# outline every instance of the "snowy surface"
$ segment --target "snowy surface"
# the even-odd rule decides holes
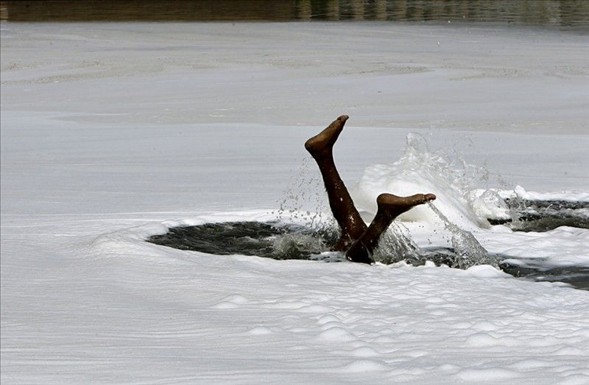
[[[589,191],[589,37],[540,29],[403,25],[371,23],[117,24],[3,24],[2,29],[2,292],[1,378],[3,384],[214,384],[500,383],[589,384],[589,293],[562,285],[519,280],[485,265],[462,270],[431,266],[332,264],[307,261],[278,261],[246,256],[216,256],[172,249],[144,242],[147,237],[175,225],[221,221],[273,219],[280,205],[311,213],[327,209],[315,166],[307,158],[301,143],[342,113],[352,116],[336,148],[336,161],[358,204],[369,218],[374,196],[383,189],[402,194],[433,191],[439,195],[436,205],[455,225],[472,232],[487,250],[525,258],[540,258],[556,265],[589,265],[589,231],[565,226],[546,233],[515,233],[503,226],[485,227],[482,216],[502,213],[485,198],[513,193],[529,198],[587,200]],[[403,219],[403,228],[418,245],[442,245],[450,238],[431,210],[424,206]]]

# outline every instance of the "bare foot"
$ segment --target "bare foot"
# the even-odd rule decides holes
[[[396,216],[409,210],[414,207],[436,199],[435,195],[430,193],[426,194],[417,194],[406,197],[401,197],[391,194],[384,193],[379,195],[377,198],[377,203],[379,210],[382,210],[390,215]]]
[[[305,143],[305,147],[309,153],[313,156],[319,155],[325,151],[331,151],[331,150],[349,117],[346,115],[342,115],[335,120],[327,127],[323,131],[309,139]]]

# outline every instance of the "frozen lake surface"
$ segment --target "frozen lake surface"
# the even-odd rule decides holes
[[[530,232],[515,231],[514,212],[505,201],[555,201],[576,203],[574,215],[586,220],[589,197],[589,38],[585,35],[543,29],[349,23],[155,24],[143,23],[37,24],[3,23],[1,52],[2,240],[2,384],[311,383],[336,384],[375,383],[443,384],[478,383],[588,384],[589,380],[589,293],[564,284],[517,279],[487,264],[458,269],[428,263],[416,267],[404,262],[373,265],[271,259],[242,254],[218,255],[170,248],[144,241],[173,227],[232,222],[329,223],[329,214],[318,173],[301,144],[341,113],[351,117],[335,149],[336,162],[366,220],[374,214],[374,198],[383,190],[405,195],[420,192],[436,192],[435,206],[448,223],[427,206],[409,212],[394,226],[389,251],[401,236],[422,249],[457,245],[456,228],[471,235],[490,253],[508,255],[521,267],[560,269],[589,267],[589,230],[577,225]],[[515,211],[540,210],[526,204]]]

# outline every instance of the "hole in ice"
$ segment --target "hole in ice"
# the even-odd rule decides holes
[[[151,236],[147,241],[152,243],[184,250],[189,250],[218,255],[231,255],[236,254],[269,258],[281,260],[290,259],[298,259],[331,262],[340,262],[345,260],[343,253],[329,251],[329,245],[334,244],[337,238],[337,232],[331,229],[318,230],[300,225],[271,222],[244,221],[236,222],[206,223],[201,225],[170,228],[167,234]],[[516,277],[522,277],[545,282],[562,282],[570,284],[579,289],[589,290],[589,268],[580,267],[550,268],[538,261],[536,265],[521,264],[505,255],[486,253],[487,261],[492,261],[502,270]],[[422,265],[431,260],[437,265],[446,265],[460,268],[462,255],[453,248],[416,248],[404,253],[399,253],[396,258],[390,258],[391,253],[398,249],[394,243],[379,252],[389,255],[389,259],[377,258],[382,263],[392,263],[404,260],[413,265]]]
[[[339,252],[329,252],[330,248],[337,240],[337,231],[329,229],[318,230],[300,225],[269,222],[246,221],[244,222],[230,222],[208,223],[192,226],[183,226],[170,228],[167,234],[150,236],[148,242],[184,250],[197,251],[217,255],[232,255],[236,254],[269,258],[280,260],[293,259],[313,260],[329,262],[340,262],[345,260],[344,254]],[[453,248],[431,248],[419,249],[414,246],[410,249],[406,249],[408,245],[403,245],[404,250],[400,250],[399,245],[392,240],[392,234],[384,238],[385,247],[381,246],[377,253],[384,254],[400,254],[397,258],[385,258],[381,255],[375,257],[380,262],[387,263],[394,263],[405,259],[413,265],[423,265],[429,260],[439,265],[444,264],[454,267],[460,267],[456,261],[458,255]]]
[[[234,222],[206,223],[201,225],[177,227],[171,228],[167,234],[151,236],[148,241],[157,244],[185,250],[199,251],[210,254],[223,255],[231,255],[235,254],[264,257],[282,260],[287,259],[322,259],[319,254],[328,250],[328,245],[335,243],[336,232],[327,231],[317,231],[298,225],[249,221],[245,222]]]
[[[241,255],[256,256],[280,260],[293,259],[312,260],[330,262],[340,262],[345,260],[344,254],[339,252],[330,252],[330,246],[337,241],[337,231],[328,229],[318,230],[299,225],[270,222],[245,221],[247,222],[231,222],[209,223],[193,226],[183,226],[170,228],[167,234],[150,236],[149,242],[178,249],[197,251],[217,255]],[[374,258],[378,261],[387,264],[404,260],[416,266],[423,265],[429,260],[438,265],[444,264],[453,267],[465,267],[459,259],[464,258],[452,248],[419,248],[391,234],[386,235]],[[498,257],[490,254],[487,261],[496,261]]]

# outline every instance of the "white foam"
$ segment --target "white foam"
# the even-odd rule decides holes
[[[425,138],[416,134],[408,134],[405,152],[400,159],[389,165],[382,164],[368,167],[358,184],[353,188],[352,193],[355,202],[361,210],[376,214],[376,198],[380,193],[391,192],[403,196],[419,193],[434,193],[436,197],[436,207],[453,223],[465,229],[488,227],[485,217],[480,215],[485,213],[483,208],[490,212],[489,204],[483,206],[482,201],[488,200],[493,192],[474,194],[473,191],[482,178],[477,172],[472,170],[476,167],[462,163],[451,162],[442,156],[430,151]],[[421,206],[413,209],[399,217],[399,221],[412,222],[423,222],[435,227],[444,227],[438,216],[425,206]],[[500,208],[495,208],[492,213],[495,215]]]
[[[502,215],[493,194],[524,186],[529,197],[586,200],[588,175],[587,36],[535,29],[354,23],[235,23],[130,23],[56,24],[2,23],[2,200],[2,285],[1,382],[15,384],[160,383],[247,383],[324,384],[405,382],[415,384],[468,382],[558,384],[586,384],[589,377],[589,301],[585,291],[505,277],[483,266],[464,270],[426,266],[280,261],[237,255],[220,257],[144,243],[145,238],[177,225],[209,222],[275,219],[291,176],[305,155],[302,143],[335,117],[345,112],[351,117],[335,151],[337,165],[346,183],[360,182],[354,196],[370,212],[378,191],[406,194],[431,191],[439,195],[435,205],[457,226],[472,233],[488,251],[576,264],[589,259],[587,230],[562,228],[546,233],[514,233],[504,228],[486,228],[480,219],[488,215]],[[420,246],[450,243],[449,236],[428,207],[420,207],[403,218],[402,231]],[[313,216],[324,191],[307,182],[311,204],[298,212]],[[399,152],[409,131],[426,135],[429,146],[413,135],[405,155]],[[506,184],[487,185],[480,178],[488,173],[504,177]],[[318,178],[313,164],[301,173]],[[454,143],[467,143],[452,157]]]

